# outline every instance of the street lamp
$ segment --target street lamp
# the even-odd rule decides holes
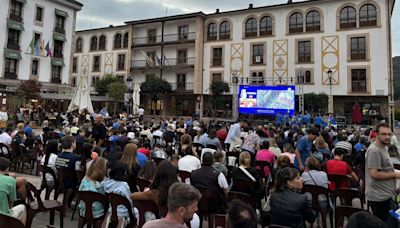
[[[333,112],[333,104],[332,89],[332,79],[333,73],[331,69],[328,69],[327,73],[329,81],[330,91],[329,101],[328,108],[328,112],[331,113]]]
[[[233,101],[232,110],[232,116],[235,122],[238,118],[238,91],[239,77],[237,76],[238,72],[238,70],[234,70],[232,73],[232,77],[233,91],[233,96],[232,103]],[[242,79],[243,81],[243,78]]]
[[[128,89],[126,97],[128,98],[127,107],[127,111],[129,115],[130,113],[130,109],[131,111],[130,106],[132,102],[133,104],[132,92],[133,94],[132,84],[132,80],[133,82],[131,75],[129,75],[129,76],[126,81],[127,81],[127,85]]]
[[[300,68],[298,72],[297,79],[298,77],[299,91],[299,107],[302,114],[304,115],[304,76],[305,72],[304,68]]]

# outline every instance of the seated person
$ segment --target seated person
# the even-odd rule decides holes
[[[68,178],[65,178],[64,181],[65,188],[74,188],[74,190],[78,183],[76,172],[76,162],[80,160],[79,156],[78,156],[72,152],[76,149],[75,137],[71,136],[65,136],[63,140],[62,141],[62,148],[63,150],[61,154],[59,154],[56,160],[56,168],[60,168],[73,174],[73,180],[69,180]]]
[[[358,181],[359,179],[358,177],[349,165],[344,161],[342,161],[345,154],[349,152],[345,149],[336,147],[334,150],[334,159],[327,161],[326,165],[326,169],[328,176],[331,174],[342,175],[350,177],[352,181]],[[348,188],[350,187],[350,183],[348,181],[340,183],[340,185],[336,186],[337,183],[331,181],[329,187],[330,190],[333,191],[337,188]]]
[[[303,184],[320,186],[325,188],[328,189],[328,185],[329,183],[327,175],[324,171],[321,171],[321,167],[320,163],[318,159],[312,156],[306,159],[306,170],[301,176],[303,179]],[[318,197],[319,203],[321,208],[328,208],[328,200],[325,195],[319,195]],[[312,204],[312,197],[310,193],[306,192],[307,200],[308,200],[310,205]]]

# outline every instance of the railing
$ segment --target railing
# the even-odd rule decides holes
[[[13,73],[11,73],[5,72],[4,74],[4,78],[9,79],[17,79],[17,74]]]
[[[185,42],[194,41],[195,39],[195,32],[189,32],[191,33],[171,34],[164,35],[163,40],[164,43],[173,42]],[[157,36],[153,36],[141,37],[133,38],[132,41],[133,45],[155,44],[158,44],[162,42],[162,37],[163,36],[159,35]]]
[[[182,91],[180,92],[187,91],[193,91],[194,89],[194,84],[193,82],[189,83],[188,82],[184,83],[170,83],[172,88],[172,91],[179,91],[177,92]]]
[[[53,56],[53,57],[63,59],[63,54],[61,53],[55,52]]]
[[[63,34],[65,34],[65,29],[64,28],[56,27],[55,28],[55,32]]]
[[[163,65],[165,68],[172,67],[180,67],[193,66],[195,62],[195,57],[189,57],[185,58],[168,58],[163,60]],[[133,69],[138,68],[140,69],[145,68],[157,68],[161,67],[160,61],[154,60],[152,61],[154,62],[149,62],[146,60],[133,60],[131,65]]]
[[[10,19],[14,21],[21,22],[22,22],[22,17],[19,15],[14,14],[10,14]]]
[[[20,50],[20,46],[16,43],[15,43],[12,41],[8,41],[7,46],[7,48],[15,50]]]
[[[61,84],[61,79],[59,78],[51,78],[51,83],[56,83]]]

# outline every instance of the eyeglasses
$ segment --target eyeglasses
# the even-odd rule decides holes
[[[379,135],[383,136],[387,136],[390,137],[394,134],[390,133],[379,133]]]

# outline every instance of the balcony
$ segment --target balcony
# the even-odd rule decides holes
[[[58,33],[65,34],[65,29],[64,28],[56,27],[55,26],[54,31]]]
[[[54,83],[61,84],[61,78],[51,78],[51,83]]]
[[[63,59],[63,54],[58,52],[54,52],[53,57],[61,59]]]
[[[184,82],[182,83],[170,83],[172,88],[172,91],[177,92],[193,92],[194,88],[194,84],[193,82],[187,83],[189,82]]]
[[[10,14],[10,20],[17,21],[18,22],[22,22],[22,17],[19,15],[14,14]]]
[[[6,72],[5,71],[4,76],[5,79],[9,79],[16,80],[17,78],[17,74],[13,73]],[[7,69],[6,70],[7,72]]]
[[[11,41],[8,41],[7,46],[7,48],[14,50],[20,51],[18,50],[20,50],[20,46],[18,44]]]
[[[157,36],[139,37],[135,38],[134,37],[132,41],[133,47],[134,47],[157,46],[162,44],[162,43],[167,45],[170,44],[191,43],[195,42],[195,37],[196,33],[194,32],[190,32],[192,33],[176,34],[172,34],[164,35],[163,40],[161,35]]]
[[[164,61],[163,67],[166,68],[174,68],[178,69],[187,68],[193,68],[195,63],[195,57],[188,57],[186,58],[170,58],[164,59],[163,63]],[[147,60],[133,60],[131,65],[133,70],[157,69],[158,69],[162,66],[161,65],[159,61],[155,60],[153,64],[149,64]]]

